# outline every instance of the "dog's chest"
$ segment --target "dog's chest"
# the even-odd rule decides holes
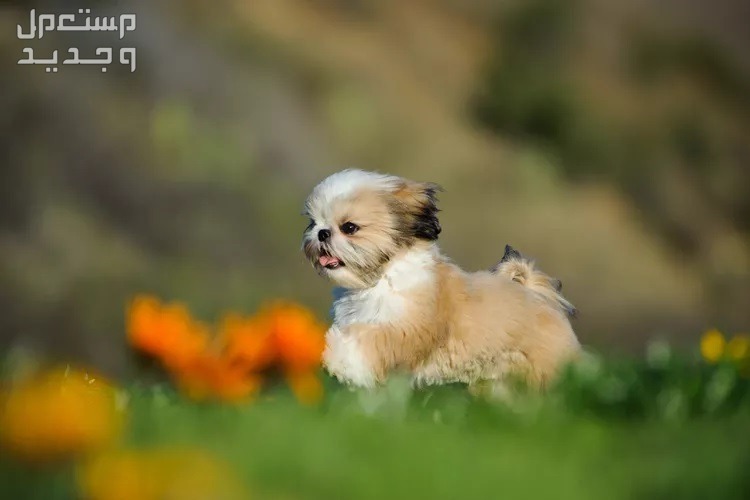
[[[415,291],[434,285],[435,248],[428,249],[410,252],[398,259],[393,260],[381,279],[372,287],[359,290],[340,290],[333,305],[334,321],[341,326],[358,323],[379,324],[396,322],[404,315]]]
[[[392,322],[402,316],[406,307],[406,299],[400,294],[391,289],[385,281],[369,289],[352,292],[346,292],[334,302],[333,309],[335,322],[342,326],[359,323],[372,324],[380,324]]]

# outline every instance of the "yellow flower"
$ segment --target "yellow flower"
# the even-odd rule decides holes
[[[29,461],[42,462],[67,458],[100,449],[113,441],[119,434],[122,417],[116,406],[114,389],[106,383],[81,371],[71,370],[57,370],[32,377],[16,385],[4,396],[2,410],[0,414],[0,439],[4,448],[17,457]]]
[[[722,333],[715,329],[711,329],[705,333],[701,339],[700,346],[701,353],[704,359],[711,363],[716,363],[723,357],[726,345],[726,341]]]
[[[728,343],[726,347],[726,354],[732,361],[741,362],[747,360],[750,356],[750,335],[746,334],[737,334]]]
[[[239,500],[247,498],[242,484],[226,464],[199,450],[176,449],[121,450],[96,456],[82,464],[77,470],[77,482],[82,497],[91,500],[167,500],[171,499],[192,500]]]

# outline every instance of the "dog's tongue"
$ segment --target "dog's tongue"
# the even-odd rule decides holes
[[[321,255],[319,258],[319,262],[321,266],[325,267],[329,265],[338,265],[341,261],[337,258],[332,256],[326,255]]]

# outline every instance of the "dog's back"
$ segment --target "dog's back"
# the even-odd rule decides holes
[[[528,274],[534,268],[516,268],[509,258],[497,271],[464,272],[451,262],[439,262],[436,272],[440,294],[437,300],[434,329],[445,328],[447,335],[425,359],[413,367],[417,382],[428,384],[449,381],[473,383],[480,380],[503,381],[510,377],[519,376],[533,386],[543,387],[553,378],[561,365],[575,357],[581,349],[554,284],[542,282],[542,273]],[[510,275],[513,270],[527,273],[516,277],[525,281],[513,280]]]

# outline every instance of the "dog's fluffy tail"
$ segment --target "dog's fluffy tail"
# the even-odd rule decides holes
[[[577,314],[577,309],[561,294],[562,282],[545,274],[535,268],[534,262],[524,257],[510,245],[506,245],[503,257],[490,271],[496,274],[502,275],[529,288],[572,317]]]

